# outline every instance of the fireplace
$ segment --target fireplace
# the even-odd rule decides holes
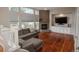
[[[47,24],[41,24],[41,29],[43,30],[47,30],[48,28]]]

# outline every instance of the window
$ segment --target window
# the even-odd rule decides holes
[[[18,19],[19,15],[18,16],[19,8],[20,7],[10,7],[8,8],[10,13],[8,14],[10,15],[9,18],[9,22],[11,26],[16,25],[18,25],[18,21],[19,23]]]
[[[25,28],[29,28],[34,29],[34,22],[22,22],[22,25],[26,26],[25,27]]]
[[[21,8],[21,12],[32,14],[34,14],[34,10],[30,8]]]
[[[9,9],[10,11],[19,12],[19,8],[17,7],[9,7]]]
[[[32,30],[38,30],[39,28],[39,22],[22,22],[21,25],[22,28],[30,28]]]
[[[36,30],[39,30],[39,22],[35,22],[36,28],[35,26]]]

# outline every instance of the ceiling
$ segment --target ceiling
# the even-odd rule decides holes
[[[74,9],[76,7],[33,7],[34,9],[41,10],[48,9],[49,10],[60,9]]]
[[[72,13],[75,9],[77,7],[32,7],[33,9],[40,10],[49,10],[54,13]]]

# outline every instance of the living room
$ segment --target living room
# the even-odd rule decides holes
[[[1,51],[12,52],[12,51],[15,52],[72,52],[79,51],[79,36],[78,38],[79,33],[77,32],[79,32],[78,23],[79,20],[78,19],[79,8],[75,7],[0,7],[0,20],[1,18],[0,23],[0,31],[1,39],[2,39],[0,43],[1,43],[1,47],[0,49]],[[8,43],[5,43],[6,42]]]

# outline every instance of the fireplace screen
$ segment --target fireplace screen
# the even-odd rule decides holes
[[[46,30],[47,28],[47,24],[42,24],[41,27],[42,30]]]

